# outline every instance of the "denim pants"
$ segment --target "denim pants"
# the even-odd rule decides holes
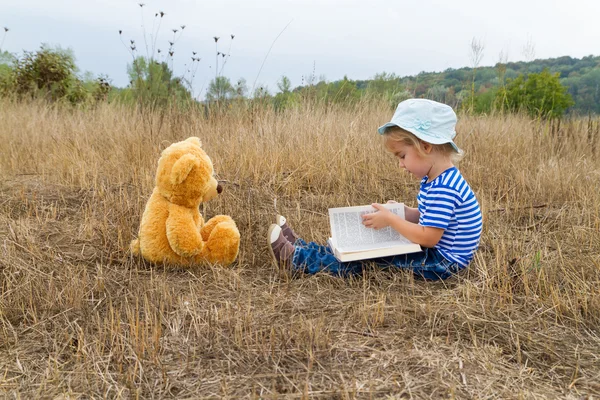
[[[296,248],[292,260],[292,265],[295,270],[302,271],[309,274],[315,274],[319,272],[326,272],[333,275],[348,276],[361,274],[364,266],[369,263],[373,263],[378,266],[385,269],[398,268],[410,270],[414,273],[416,277],[431,280],[445,279],[459,272],[463,267],[456,263],[445,259],[436,248],[425,248],[420,252],[399,255],[359,261],[341,262],[335,258],[330,248],[313,242],[307,244],[303,239],[298,239],[295,244]]]

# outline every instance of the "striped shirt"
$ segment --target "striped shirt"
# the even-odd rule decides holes
[[[427,183],[428,177],[423,178],[418,196],[419,225],[444,229],[444,233],[435,247],[447,260],[455,262],[464,267],[471,261],[478,246],[482,230],[482,217],[479,205],[475,195],[456,167],[452,167],[446,170],[431,182]]]

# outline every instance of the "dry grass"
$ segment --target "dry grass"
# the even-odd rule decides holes
[[[276,270],[270,263],[263,237],[278,208],[305,239],[323,241],[328,235],[327,207],[398,199],[413,205],[418,183],[396,168],[394,160],[381,147],[374,129],[391,115],[392,110],[366,103],[352,110],[305,108],[280,114],[242,111],[209,120],[193,115],[144,116],[129,110],[106,106],[83,112],[55,109],[39,104],[0,103],[0,392],[9,398],[204,398],[209,397],[322,398],[597,398],[600,394],[600,171],[598,122],[583,120],[565,124],[555,133],[546,124],[519,117],[461,118],[459,142],[468,152],[460,167],[480,199],[485,216],[481,248],[467,275],[441,283],[416,281],[407,273],[370,270],[361,278],[346,280],[327,276],[293,277]],[[125,250],[137,229],[143,207],[152,189],[156,162],[161,149],[172,142],[194,135],[201,137],[220,177],[230,182],[221,198],[202,207],[206,216],[227,212],[235,218],[243,236],[239,260],[232,268],[204,267],[191,270],[166,270],[131,258]]]

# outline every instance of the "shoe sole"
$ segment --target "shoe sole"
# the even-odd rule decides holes
[[[277,215],[276,218],[276,224],[280,226],[280,227],[284,225],[286,222],[287,221],[286,218],[281,215]]]

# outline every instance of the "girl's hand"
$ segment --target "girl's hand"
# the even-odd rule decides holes
[[[380,204],[375,203],[371,205],[378,211],[373,213],[364,215],[362,216],[363,224],[366,227],[376,229],[381,229],[389,226],[394,215],[393,213]]]
[[[388,199],[387,204],[393,204],[398,202],[394,200],[393,200],[389,200]]]

